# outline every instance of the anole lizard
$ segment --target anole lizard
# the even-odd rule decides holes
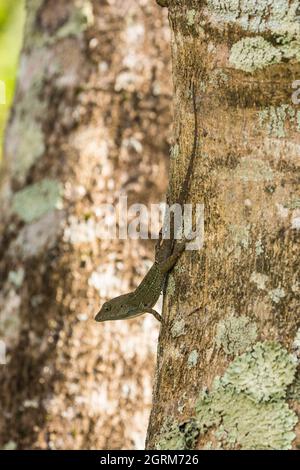
[[[132,318],[147,313],[153,314],[156,319],[162,322],[162,318],[160,314],[153,309],[163,289],[166,278],[168,274],[172,269],[185,248],[186,244],[191,239],[185,239],[176,246],[170,248],[170,241],[172,245],[174,240],[168,240],[160,246],[162,234],[160,232],[160,239],[157,246],[155,261],[152,266],[135,291],[122,295],[105,302],[95,318],[96,322],[102,322],[110,320],[119,320]],[[190,180],[197,148],[197,140],[198,132],[195,87],[193,82],[192,87],[193,102],[195,121],[194,141],[193,148],[184,182],[179,198],[180,204],[184,203],[188,193]]]
[[[152,308],[156,303],[162,291],[167,273],[171,270],[183,251],[184,251],[187,240],[185,240],[176,246],[173,252],[166,260],[161,262],[155,261],[150,269],[135,291],[119,296],[104,303],[101,309],[98,313],[95,318],[96,321],[101,322],[109,320],[116,320],[132,318],[143,314],[144,313],[152,313],[157,320],[162,321],[161,315]]]

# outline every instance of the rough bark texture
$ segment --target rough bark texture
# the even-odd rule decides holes
[[[170,0],[169,16],[172,33],[175,123],[170,182],[170,198],[176,202],[185,173],[193,144],[194,130],[191,84],[196,84],[199,128],[197,155],[189,201],[205,203],[205,241],[202,251],[184,254],[169,279],[164,312],[166,323],[160,334],[157,372],[153,406],[148,433],[148,448],[169,449],[197,448],[288,449],[300,445],[297,435],[299,388],[299,353],[300,339],[299,320],[299,240],[300,218],[299,182],[300,142],[300,108],[292,102],[292,82],[300,76],[299,2],[281,0],[273,2],[259,0],[250,2],[211,0],[204,1]]]
[[[97,225],[104,223],[100,204],[117,202],[120,191],[129,196],[129,202],[156,202],[162,199],[166,188],[171,86],[170,81],[168,39],[169,31],[166,16],[154,2],[127,0],[106,1],[28,0],[24,47],[21,55],[19,78],[14,107],[6,135],[5,162],[1,184],[0,337],[7,345],[7,366],[0,366],[0,446],[7,448],[104,449],[143,448],[151,396],[151,388],[157,332],[157,323],[150,315],[126,322],[96,324],[93,318],[103,301],[135,287],[148,267],[152,256],[152,244],[148,242],[98,240]]]

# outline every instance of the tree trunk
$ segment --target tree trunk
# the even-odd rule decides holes
[[[300,349],[299,310],[299,242],[300,216],[299,179],[299,156],[300,108],[292,98],[294,80],[300,77],[299,54],[299,1],[270,2],[266,1],[243,2],[211,0],[196,2],[184,0],[169,0],[169,17],[172,33],[172,42],[175,118],[173,157],[171,164],[170,199],[176,201],[183,183],[194,140],[194,120],[191,90],[195,86],[198,124],[196,157],[188,202],[204,204],[205,235],[203,248],[197,252],[185,252],[169,279],[164,311],[165,323],[160,334],[157,371],[153,405],[148,432],[148,448],[167,449],[288,449],[300,443],[296,436],[299,410],[299,378],[297,374]]]
[[[132,0],[114,1],[28,0],[24,44],[21,56],[18,85],[12,114],[6,135],[5,162],[1,183],[0,338],[6,347],[6,365],[0,365],[0,446],[5,448],[100,449],[143,448],[151,397],[151,386],[157,330],[156,321],[148,316],[127,322],[96,324],[93,318],[104,300],[134,288],[144,274],[152,256],[152,243],[127,240],[99,240],[98,230],[103,222],[102,203],[116,204],[121,191],[129,196],[129,202],[156,202],[162,200],[166,187],[171,85],[170,81],[167,19],[155,3]]]

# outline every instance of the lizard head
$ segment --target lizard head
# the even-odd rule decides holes
[[[135,310],[130,301],[132,296],[132,293],[121,295],[104,303],[94,319],[98,322],[102,322],[110,320],[119,320],[129,318],[132,316],[135,316]]]

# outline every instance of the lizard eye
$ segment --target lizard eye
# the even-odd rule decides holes
[[[106,305],[105,308],[106,311],[110,310],[110,306],[108,305]]]

